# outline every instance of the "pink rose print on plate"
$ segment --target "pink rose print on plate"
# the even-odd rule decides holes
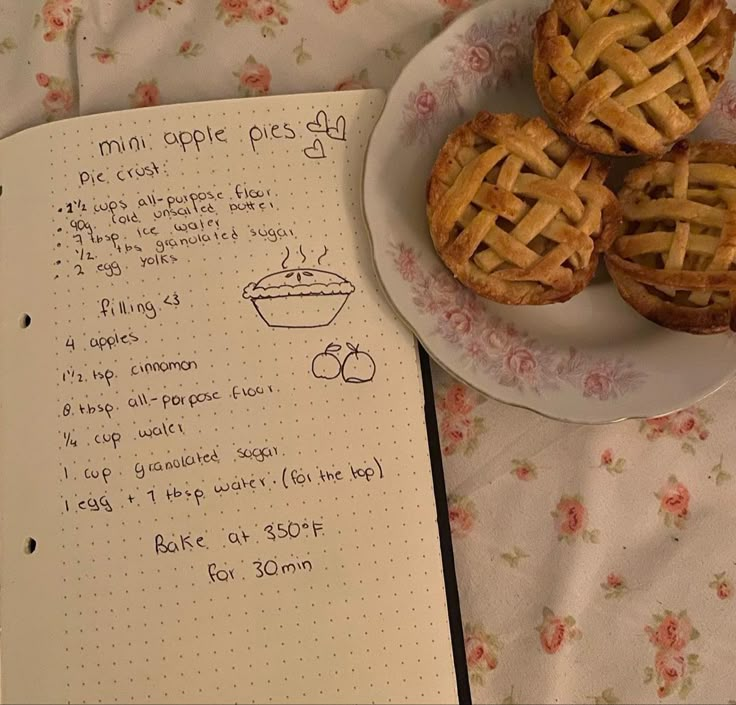
[[[543,607],[543,622],[535,628],[539,634],[540,643],[542,648],[545,653],[551,655],[559,652],[564,645],[572,640],[578,640],[582,638],[582,632],[577,628],[575,619],[569,615],[563,618],[559,617],[548,607]]]
[[[260,96],[267,94],[270,90],[271,79],[272,77],[269,68],[255,59],[253,55],[249,55],[241,68],[232,74],[238,78],[238,93],[243,96],[247,97]]]
[[[600,587],[605,591],[605,599],[613,599],[623,597],[629,589],[623,577],[619,574],[615,572],[612,572],[607,575],[605,582],[600,583]]]
[[[334,90],[338,91],[349,90],[367,89],[371,87],[370,81],[369,81],[367,69],[363,68],[359,73],[348,76],[344,78],[336,84]]]
[[[643,383],[645,375],[636,369],[631,362],[623,358],[595,360],[571,348],[568,358],[558,364],[558,372],[561,377],[582,391],[582,397],[598,399],[603,402],[618,398],[635,389]]]
[[[671,475],[667,482],[655,496],[659,499],[660,504],[659,509],[659,513],[663,518],[666,526],[681,529],[685,527],[685,524],[690,515],[689,507],[691,497],[688,488],[682,483],[677,480],[676,476]]]
[[[46,120],[51,121],[68,117],[72,115],[75,104],[75,94],[69,80],[43,73],[38,73],[35,78],[38,85],[46,90],[42,103]]]
[[[77,6],[70,0],[45,0],[42,6],[40,14],[36,14],[34,20],[34,27],[43,24],[44,32],[43,39],[48,42],[63,39],[71,41],[75,28],[82,14],[81,8]]]
[[[483,685],[488,674],[497,668],[498,662],[498,655],[502,648],[502,644],[496,636],[487,632],[479,625],[466,624],[464,628],[466,662],[471,681],[476,684]]]
[[[713,420],[710,414],[700,407],[693,406],[668,415],[647,419],[640,424],[640,432],[645,433],[647,439],[652,441],[665,437],[681,441],[682,450],[691,454],[695,454],[696,445],[708,439],[710,433],[706,426]]]
[[[531,337],[497,316],[488,314],[481,299],[464,287],[443,267],[439,266],[428,272],[423,268],[415,249],[395,242],[390,249],[395,266],[402,279],[410,285],[411,298],[417,309],[437,321],[434,334],[456,345],[468,366],[486,374],[500,385],[540,394],[550,389],[558,389],[561,382],[571,385],[582,396],[593,396],[603,401],[617,398],[639,387],[646,376],[636,370],[631,362],[623,358],[601,360],[572,349],[555,350]]]
[[[430,86],[424,82],[419,83],[416,90],[410,92],[406,99],[403,109],[402,128],[402,139],[407,146],[416,142],[425,143],[432,138],[440,117],[450,108],[454,109],[454,114],[460,115],[461,108],[458,100],[459,86],[452,77]]]
[[[588,530],[588,512],[580,495],[569,496],[564,494],[558,502],[555,509],[551,512],[551,516],[555,519],[555,523],[559,540],[571,544],[575,542],[579,535],[585,543],[599,543],[599,533],[598,529]]]
[[[531,60],[532,50],[531,31],[538,13],[529,11],[522,13],[514,11],[504,17],[482,24],[475,23],[468,28],[465,33],[457,36],[457,42],[447,49],[448,58],[441,68],[451,71],[453,77],[459,80],[461,84],[475,90],[481,89],[486,91],[494,89],[500,85],[510,85],[514,76],[519,74]]]
[[[436,406],[439,417],[439,428],[443,454],[449,456],[461,450],[466,456],[476,449],[479,437],[485,430],[484,419],[480,416],[471,414],[477,405],[477,394],[460,384],[454,384],[444,391],[439,391],[435,396]]]
[[[475,506],[469,498],[451,494],[448,497],[448,511],[451,530],[454,537],[463,537],[468,535],[474,526],[476,515]]]
[[[685,698],[694,687],[692,675],[700,670],[699,654],[686,653],[690,644],[700,636],[692,624],[685,610],[677,614],[666,609],[663,614],[654,614],[653,623],[644,628],[650,643],[655,649],[654,666],[645,668],[644,683],[656,682],[658,697],[664,698],[676,692],[680,698]]]
[[[703,121],[704,128],[712,134],[713,138],[731,142],[736,141],[736,80],[725,80],[718,96],[711,110]]]
[[[150,107],[155,106],[160,104],[160,93],[156,79],[151,79],[146,81],[142,81],[138,83],[134,91],[129,96],[130,104],[132,108]]]
[[[714,575],[714,579],[709,583],[709,587],[713,588],[718,599],[721,600],[726,600],[731,598],[733,593],[733,585],[730,579],[727,577],[725,571]]]

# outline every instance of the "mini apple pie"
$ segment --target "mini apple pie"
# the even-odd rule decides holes
[[[605,250],[615,231],[619,216],[616,198],[603,184],[607,170],[597,158],[571,146],[540,118],[527,119],[517,115],[482,112],[450,134],[435,163],[428,185],[427,213],[434,246],[444,263],[463,284],[483,296],[504,304],[544,304],[565,301],[583,289],[595,273],[599,251]]]
[[[535,33],[534,82],[542,104],[555,126],[577,143],[594,151],[607,154],[630,154],[639,152],[655,156],[663,154],[673,143],[693,130],[708,111],[724,79],[733,49],[736,19],[723,0],[552,0],[551,9],[538,18]]]
[[[259,315],[268,326],[276,328],[310,328],[327,326],[335,319],[355,289],[353,284],[339,275],[317,269],[299,268],[280,271],[267,275],[257,282],[248,284],[243,290],[242,297],[252,302]]]
[[[735,327],[734,312],[736,305],[736,145],[713,142],[689,143],[682,141],[659,161],[651,161],[629,173],[619,195],[623,212],[621,231],[606,257],[607,266],[623,298],[640,313],[662,326],[692,333],[716,333]]]

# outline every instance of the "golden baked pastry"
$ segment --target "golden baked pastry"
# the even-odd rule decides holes
[[[433,244],[444,263],[462,283],[483,296],[505,304],[543,304],[565,301],[583,289],[596,271],[598,252],[606,248],[615,234],[620,215],[616,198],[603,184],[608,170],[597,158],[571,146],[540,118],[527,119],[516,115],[481,112],[450,134],[434,165],[428,185],[427,211]]]
[[[579,144],[599,153],[662,155],[676,141],[691,132],[706,114],[724,79],[733,49],[736,19],[723,0],[599,0],[552,0],[551,9],[540,16],[535,29],[534,80],[538,95],[554,126]]]
[[[639,312],[654,322],[672,329],[696,333],[717,333],[736,326],[734,312],[736,305],[736,145],[716,142],[689,143],[682,141],[660,159],[630,171],[619,195],[623,214],[620,232],[606,256],[607,267],[624,299]]]

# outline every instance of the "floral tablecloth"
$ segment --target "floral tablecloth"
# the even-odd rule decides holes
[[[693,407],[667,417],[604,427],[570,426],[482,398],[435,369],[437,415],[440,423],[468,662],[475,702],[679,702],[683,700],[724,703],[736,697],[736,604],[732,582],[736,577],[736,404],[733,384]],[[28,126],[73,115],[194,100],[373,86],[389,88],[407,60],[438,31],[474,3],[469,0],[1,0],[0,5],[0,136]],[[723,95],[733,111],[734,86],[726,85]]]

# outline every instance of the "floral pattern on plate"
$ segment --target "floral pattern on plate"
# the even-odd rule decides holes
[[[559,388],[561,383],[569,385],[581,396],[606,401],[624,395],[641,384],[646,375],[623,357],[595,358],[572,348],[556,349],[539,341],[510,323],[486,312],[480,298],[463,286],[442,266],[428,273],[423,268],[414,249],[403,244],[393,244],[393,255],[396,268],[404,280],[411,284],[413,302],[417,309],[435,320],[435,334],[458,346],[467,365],[490,375],[500,385],[541,395]]]
[[[447,113],[459,118],[463,112],[459,97],[464,90],[489,92],[500,85],[510,86],[519,69],[530,60],[532,51],[531,30],[537,14],[535,10],[520,12],[514,10],[507,14],[484,23],[474,23],[464,32],[456,36],[456,41],[447,47],[446,56],[441,66],[444,76],[433,82],[422,81],[408,95],[405,102],[402,129],[402,138],[405,146],[412,146],[415,142],[426,143],[432,138],[436,127]]]

